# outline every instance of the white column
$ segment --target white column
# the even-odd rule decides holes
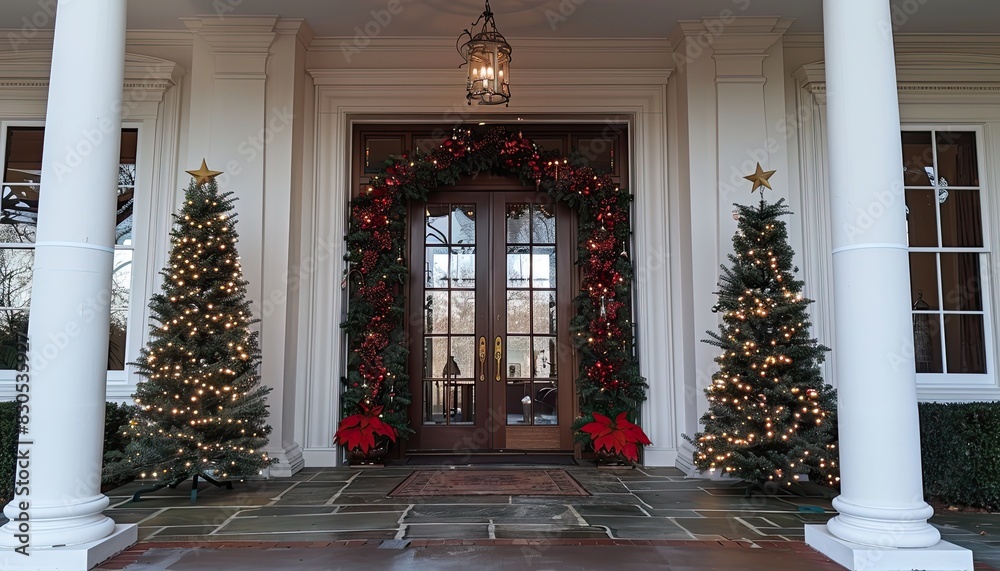
[[[29,335],[28,408],[21,413],[29,416],[28,432],[21,435],[16,497],[3,511],[10,520],[0,531],[0,565],[36,569],[89,568],[136,541],[135,526],[118,526],[102,513],[110,502],[100,491],[112,269],[123,84],[126,0],[60,1],[56,21],[44,143],[41,193],[34,266]],[[28,546],[27,556],[9,549]]]
[[[842,493],[832,502],[839,514],[825,526],[807,526],[807,542],[846,567],[856,569],[972,569],[971,553],[940,541],[940,533],[926,521],[934,512],[923,500],[915,375],[912,352],[900,350],[912,346],[906,223],[904,209],[899,114],[889,8],[887,0],[828,0],[824,2],[825,47],[828,100],[830,181],[831,185],[836,359],[839,396],[839,426]]]

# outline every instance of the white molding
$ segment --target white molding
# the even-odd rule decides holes
[[[592,52],[604,54],[611,53],[625,54],[634,53],[668,54],[671,50],[671,44],[667,39],[651,38],[588,38],[518,37],[516,41],[517,52],[542,52],[546,53],[563,52],[571,53],[580,58],[586,59],[586,54]],[[401,51],[420,52],[440,52],[446,50],[450,53],[455,53],[455,37],[372,37],[363,49],[367,51],[397,54]],[[310,47],[310,51],[323,52],[340,52],[344,42],[353,42],[354,37],[331,36],[315,37]]]
[[[590,115],[591,120],[613,117],[630,122],[631,187],[635,190],[635,260],[652,259],[670,250],[665,220],[669,219],[666,162],[666,82],[669,70],[529,71],[519,73],[516,95],[508,109],[466,106],[461,82],[456,82],[452,74],[431,70],[349,70],[309,69],[316,84],[316,179],[305,202],[313,208],[300,215],[313,217],[311,234],[303,237],[303,256],[315,255],[316,245],[325,242],[331,245],[330,260],[341,260],[350,182],[350,137],[352,123],[375,117],[397,123],[439,122],[445,125],[488,117],[513,122],[522,115],[532,122],[562,122]],[[303,309],[299,339],[308,348],[302,378],[304,420],[303,453],[308,466],[335,465],[341,456],[330,446],[338,417],[340,383],[345,361],[339,324],[343,317],[344,300],[340,285],[342,264],[336,263],[322,273],[317,272],[303,290]],[[684,334],[671,319],[671,268],[665,264],[657,272],[650,272],[635,293],[641,373],[650,381],[649,399],[642,409],[642,423],[656,445],[647,449],[647,460],[674,464],[679,430],[674,391],[671,335]],[[571,99],[564,98],[567,81],[585,81],[589,88]],[[386,85],[411,85],[404,99]]]

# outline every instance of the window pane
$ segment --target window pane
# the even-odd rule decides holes
[[[931,253],[909,253],[910,267],[911,303],[914,309],[939,309],[938,292],[937,259],[937,254]]]
[[[531,325],[529,317],[530,311],[529,291],[519,290],[509,290],[507,293],[507,332],[513,334],[529,334]]]
[[[116,244],[121,245],[132,245],[132,232],[134,208],[134,187],[127,187],[123,186],[118,189],[116,216],[116,230],[115,234]],[[121,165],[124,167],[129,165]],[[131,165],[133,169],[135,165]]]
[[[537,379],[546,379],[557,376],[556,363],[553,357],[556,345],[554,337],[533,337],[533,376]]]
[[[506,359],[506,373],[508,378],[530,378],[532,369],[530,349],[530,337],[524,336],[507,336]]]
[[[115,310],[111,312],[109,345],[108,354],[108,370],[124,370],[126,359],[127,329],[127,310]]]
[[[475,291],[451,291],[451,333],[456,334],[471,334],[475,332],[476,303],[475,296]]]
[[[39,188],[38,184],[4,184],[2,194],[0,198],[0,243],[31,243],[35,242]]]
[[[451,351],[448,362],[443,370],[444,376],[458,378],[473,378],[475,374],[475,337],[469,336],[451,337]]]
[[[434,333],[439,334],[448,332],[448,291],[426,291],[425,296],[424,310],[425,316],[424,331],[428,334]]]
[[[424,424],[445,424],[444,412],[445,407],[445,397],[447,393],[444,381],[427,381],[423,383],[424,390],[423,401],[424,405],[423,418]]]
[[[534,247],[532,259],[532,281],[531,285],[536,288],[556,288],[556,258],[555,247],[549,246],[543,247]]]
[[[962,247],[977,248],[983,246],[983,234],[979,190],[950,190],[947,199],[941,204],[942,246],[947,247]]]
[[[531,423],[533,411],[533,401],[531,393],[532,383],[529,381],[512,381],[507,384],[506,404],[507,412],[507,425],[527,425]]]
[[[476,244],[476,218],[475,205],[457,205],[452,207],[452,234],[451,238],[453,244]]]
[[[449,249],[446,247],[426,247],[425,262],[425,286],[428,288],[447,288],[449,284]]]
[[[385,163],[392,157],[401,155],[403,152],[403,137],[380,136],[378,137],[368,137],[365,142],[365,173],[376,173],[381,171],[385,167]]]
[[[942,184],[952,186],[979,186],[979,182],[976,143],[976,136],[974,132],[947,131],[943,132],[936,132],[938,174],[948,182]]]
[[[6,149],[7,156],[4,172],[4,182],[40,182],[42,159],[42,150],[44,135],[44,129],[40,127],[13,127],[8,129]]]
[[[448,361],[448,337],[429,337],[424,339],[424,378],[442,378],[445,366]]]
[[[967,315],[945,314],[944,318],[948,373],[986,374],[985,340],[982,315]]]
[[[0,369],[10,370],[17,368],[18,346],[18,341],[26,339],[28,327],[28,313],[24,311],[15,311],[5,310],[0,312]]]
[[[445,244],[449,243],[449,231],[448,214],[449,206],[440,204],[428,204],[425,208],[425,243],[430,244]]]
[[[513,244],[524,244],[529,243],[530,239],[529,230],[530,225],[529,204],[507,204],[506,217],[506,230],[507,242]]]
[[[529,278],[531,271],[531,264],[530,247],[526,246],[507,246],[507,260],[506,267],[508,288],[526,288],[530,287]]]
[[[555,291],[535,291],[533,294],[533,308],[532,306],[534,332],[537,334],[556,334],[556,314]]]
[[[940,326],[938,314],[929,314],[913,313],[915,367],[917,373],[943,373],[941,351]]]
[[[451,249],[451,288],[475,288],[475,275],[476,249],[473,245],[469,247],[459,247]]]
[[[553,425],[558,423],[558,391],[554,381],[550,382],[534,382],[535,393],[534,408],[534,424]]]
[[[551,244],[556,242],[556,230],[555,205],[549,204],[537,204],[532,206],[532,239],[533,243]]]
[[[0,250],[0,307],[13,308],[25,308],[29,305],[32,280],[32,270],[34,254],[33,249],[16,249],[6,248]]]
[[[600,173],[612,173],[614,166],[614,148],[616,136],[611,136],[607,137],[583,138],[577,139],[575,151],[584,159],[585,165],[590,167]]]
[[[944,310],[973,311],[982,311],[982,286],[980,276],[980,253],[941,253],[941,266]]]
[[[908,243],[910,247],[938,247],[936,217],[935,190],[905,190],[907,211]]]
[[[927,173],[927,169],[933,169],[933,151],[930,132],[923,132],[905,131],[901,133],[904,171],[904,181],[906,186],[931,186],[930,180]]]
[[[112,308],[127,308],[130,296],[132,279],[132,269],[133,251],[129,250],[115,250],[114,255],[114,263],[112,279],[112,297],[111,304]]]

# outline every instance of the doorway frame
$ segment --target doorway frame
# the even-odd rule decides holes
[[[418,123],[448,125],[458,122],[492,122],[532,124],[615,121],[629,124],[629,186],[635,190],[634,253],[639,281],[636,289],[637,339],[641,373],[650,383],[649,398],[642,407],[642,426],[655,443],[644,451],[647,466],[674,466],[685,423],[696,422],[693,399],[695,379],[684,356],[683,319],[671,319],[690,311],[683,308],[681,273],[667,262],[680,259],[681,197],[677,185],[668,185],[668,162],[674,159],[667,149],[667,86],[670,70],[526,70],[519,72],[518,99],[509,110],[465,105],[452,70],[389,70],[308,68],[306,96],[307,160],[301,203],[294,206],[302,213],[297,255],[311,268],[300,282],[296,343],[288,349],[294,351],[300,390],[296,390],[295,440],[301,443],[307,466],[336,466],[343,463],[333,438],[339,414],[339,379],[345,369],[344,341],[339,328],[346,307],[340,286],[350,191],[353,124],[360,123],[405,125]],[[396,90],[401,76],[421,76],[401,101]],[[570,83],[590,86],[568,102],[562,87]]]

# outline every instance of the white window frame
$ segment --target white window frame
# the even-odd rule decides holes
[[[141,121],[123,121],[122,129],[133,129],[137,131],[136,178],[134,182],[133,231],[132,243],[128,246],[115,244],[115,251],[130,251],[132,255],[132,267],[128,306],[124,308],[126,313],[126,344],[124,350],[125,367],[121,370],[109,370],[107,378],[109,385],[118,385],[127,384],[129,380],[129,365],[138,355],[138,348],[141,344],[142,332],[134,329],[141,327],[143,306],[146,295],[141,277],[143,270],[137,263],[138,253],[136,246],[136,225],[144,232],[149,232],[144,226],[148,221],[139,217],[140,212],[147,211],[145,203],[150,192],[141,186],[141,181],[147,178],[142,175],[145,168],[143,153],[143,139],[144,129]],[[0,157],[7,157],[7,133],[12,128],[26,127],[33,128],[45,128],[45,122],[41,120],[0,120]],[[14,382],[16,371],[12,369],[0,369],[0,383]],[[1,243],[0,247],[34,249],[34,243],[16,244]],[[135,311],[138,304],[140,311],[138,318]],[[143,291],[137,290],[137,286],[142,287]],[[31,312],[29,303],[27,311]]]
[[[938,309],[924,312],[939,317],[939,337],[936,341],[941,344],[943,373],[917,373],[917,381],[920,389],[943,391],[956,388],[995,387],[997,383],[995,338],[994,333],[997,320],[993,312],[992,293],[995,289],[992,276],[992,235],[994,222],[989,215],[991,199],[989,190],[990,174],[986,169],[986,149],[983,124],[943,123],[902,123],[900,132],[931,132],[934,174],[939,181],[941,175],[938,165],[936,132],[975,132],[979,185],[975,187],[966,187],[950,184],[945,188],[957,190],[972,189],[979,191],[983,246],[979,248],[933,247],[908,247],[910,253],[978,253],[980,261],[981,294],[986,364],[986,372],[981,374],[965,373],[948,373],[947,352],[944,335],[943,316],[958,314],[980,314],[978,311],[955,311],[945,309],[938,299]],[[941,236],[940,203],[936,201],[936,228],[939,244]],[[926,190],[932,187],[936,194],[939,188],[936,180],[933,186],[905,186],[907,190]],[[941,279],[941,269],[939,264],[937,272],[937,289],[939,297],[944,294]]]

